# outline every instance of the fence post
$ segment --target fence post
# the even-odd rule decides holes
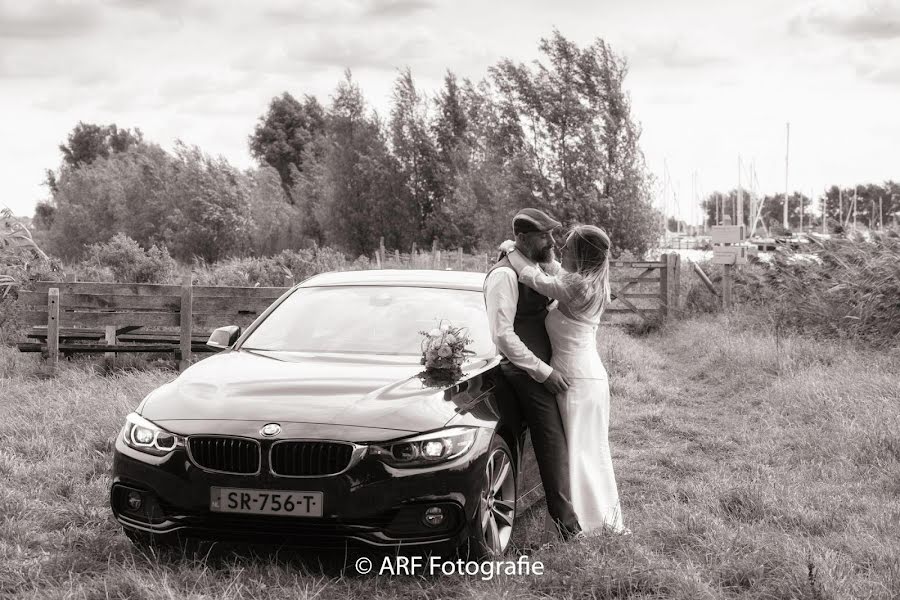
[[[385,264],[387,259],[386,252],[384,244],[384,237],[381,235],[379,243],[379,248],[381,260],[380,268],[385,268],[386,266]]]
[[[659,298],[662,312],[666,316],[668,316],[670,307],[669,298],[669,286],[671,282],[669,275],[668,262],[670,254],[666,253],[661,255],[661,262],[665,263],[665,265],[659,269],[660,275],[660,296]]]
[[[722,294],[722,302],[724,311],[730,310],[732,306],[732,296],[733,270],[734,266],[730,264],[725,264],[723,267]]]
[[[669,255],[667,267],[670,268],[672,279],[669,289],[669,293],[672,304],[668,312],[669,317],[678,318],[680,311],[680,254]]]
[[[458,247],[457,254],[457,270],[462,270],[463,268],[463,251],[461,247]]]
[[[437,249],[437,239],[433,237],[432,250],[432,269],[437,269],[440,259],[439,251]]]
[[[397,264],[397,269],[402,268],[402,264],[399,249],[395,249],[394,256],[395,261]]]
[[[183,275],[180,320],[180,349],[179,372],[183,371],[190,365],[191,355],[192,333],[192,276],[190,270]]]
[[[695,272],[707,288],[718,298],[720,294],[704,271],[702,269],[697,263],[692,263],[692,267]]]
[[[105,328],[105,343],[108,345],[114,345],[117,343],[116,326],[107,325]],[[107,352],[103,355],[107,358],[115,358],[118,354],[115,352]]]
[[[47,340],[48,356],[50,365],[49,366],[51,376],[56,376],[58,367],[59,345],[59,326],[60,304],[60,292],[59,288],[50,288],[48,291],[48,307]]]

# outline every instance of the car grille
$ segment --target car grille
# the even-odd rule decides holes
[[[259,472],[260,458],[260,448],[257,442],[250,440],[238,438],[208,436],[210,437],[190,437],[188,441],[192,460],[202,468],[223,472],[239,474],[253,474]]]
[[[345,443],[310,441],[286,441],[273,444],[271,449],[270,460],[272,472],[282,476],[322,476],[336,474],[347,468],[352,458],[353,445]]]

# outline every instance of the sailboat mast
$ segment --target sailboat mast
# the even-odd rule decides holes
[[[741,157],[739,154],[738,159],[738,186],[736,203],[733,224],[738,225],[742,224],[742,199],[743,195],[741,181]]]
[[[789,149],[790,127],[789,121],[786,124],[786,143],[785,166],[785,190],[783,210],[783,225],[784,229],[789,231],[788,206],[789,202],[788,197],[788,184],[789,162]]]

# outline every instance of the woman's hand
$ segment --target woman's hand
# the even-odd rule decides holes
[[[506,240],[499,246],[499,250],[505,254],[512,252],[515,248],[515,241],[511,240]]]

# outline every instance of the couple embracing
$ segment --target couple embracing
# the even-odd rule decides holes
[[[610,239],[602,229],[588,225],[575,226],[566,237],[559,262],[555,260],[553,230],[562,225],[539,209],[527,208],[518,212],[513,219],[514,241],[508,240],[501,246],[502,258],[486,276],[484,291],[493,341],[504,358],[500,369],[512,389],[530,433],[546,497],[548,513],[565,541],[602,529],[625,533],[608,441],[609,405],[609,385],[606,371],[597,352],[596,335],[600,318],[610,299],[609,276]]]

